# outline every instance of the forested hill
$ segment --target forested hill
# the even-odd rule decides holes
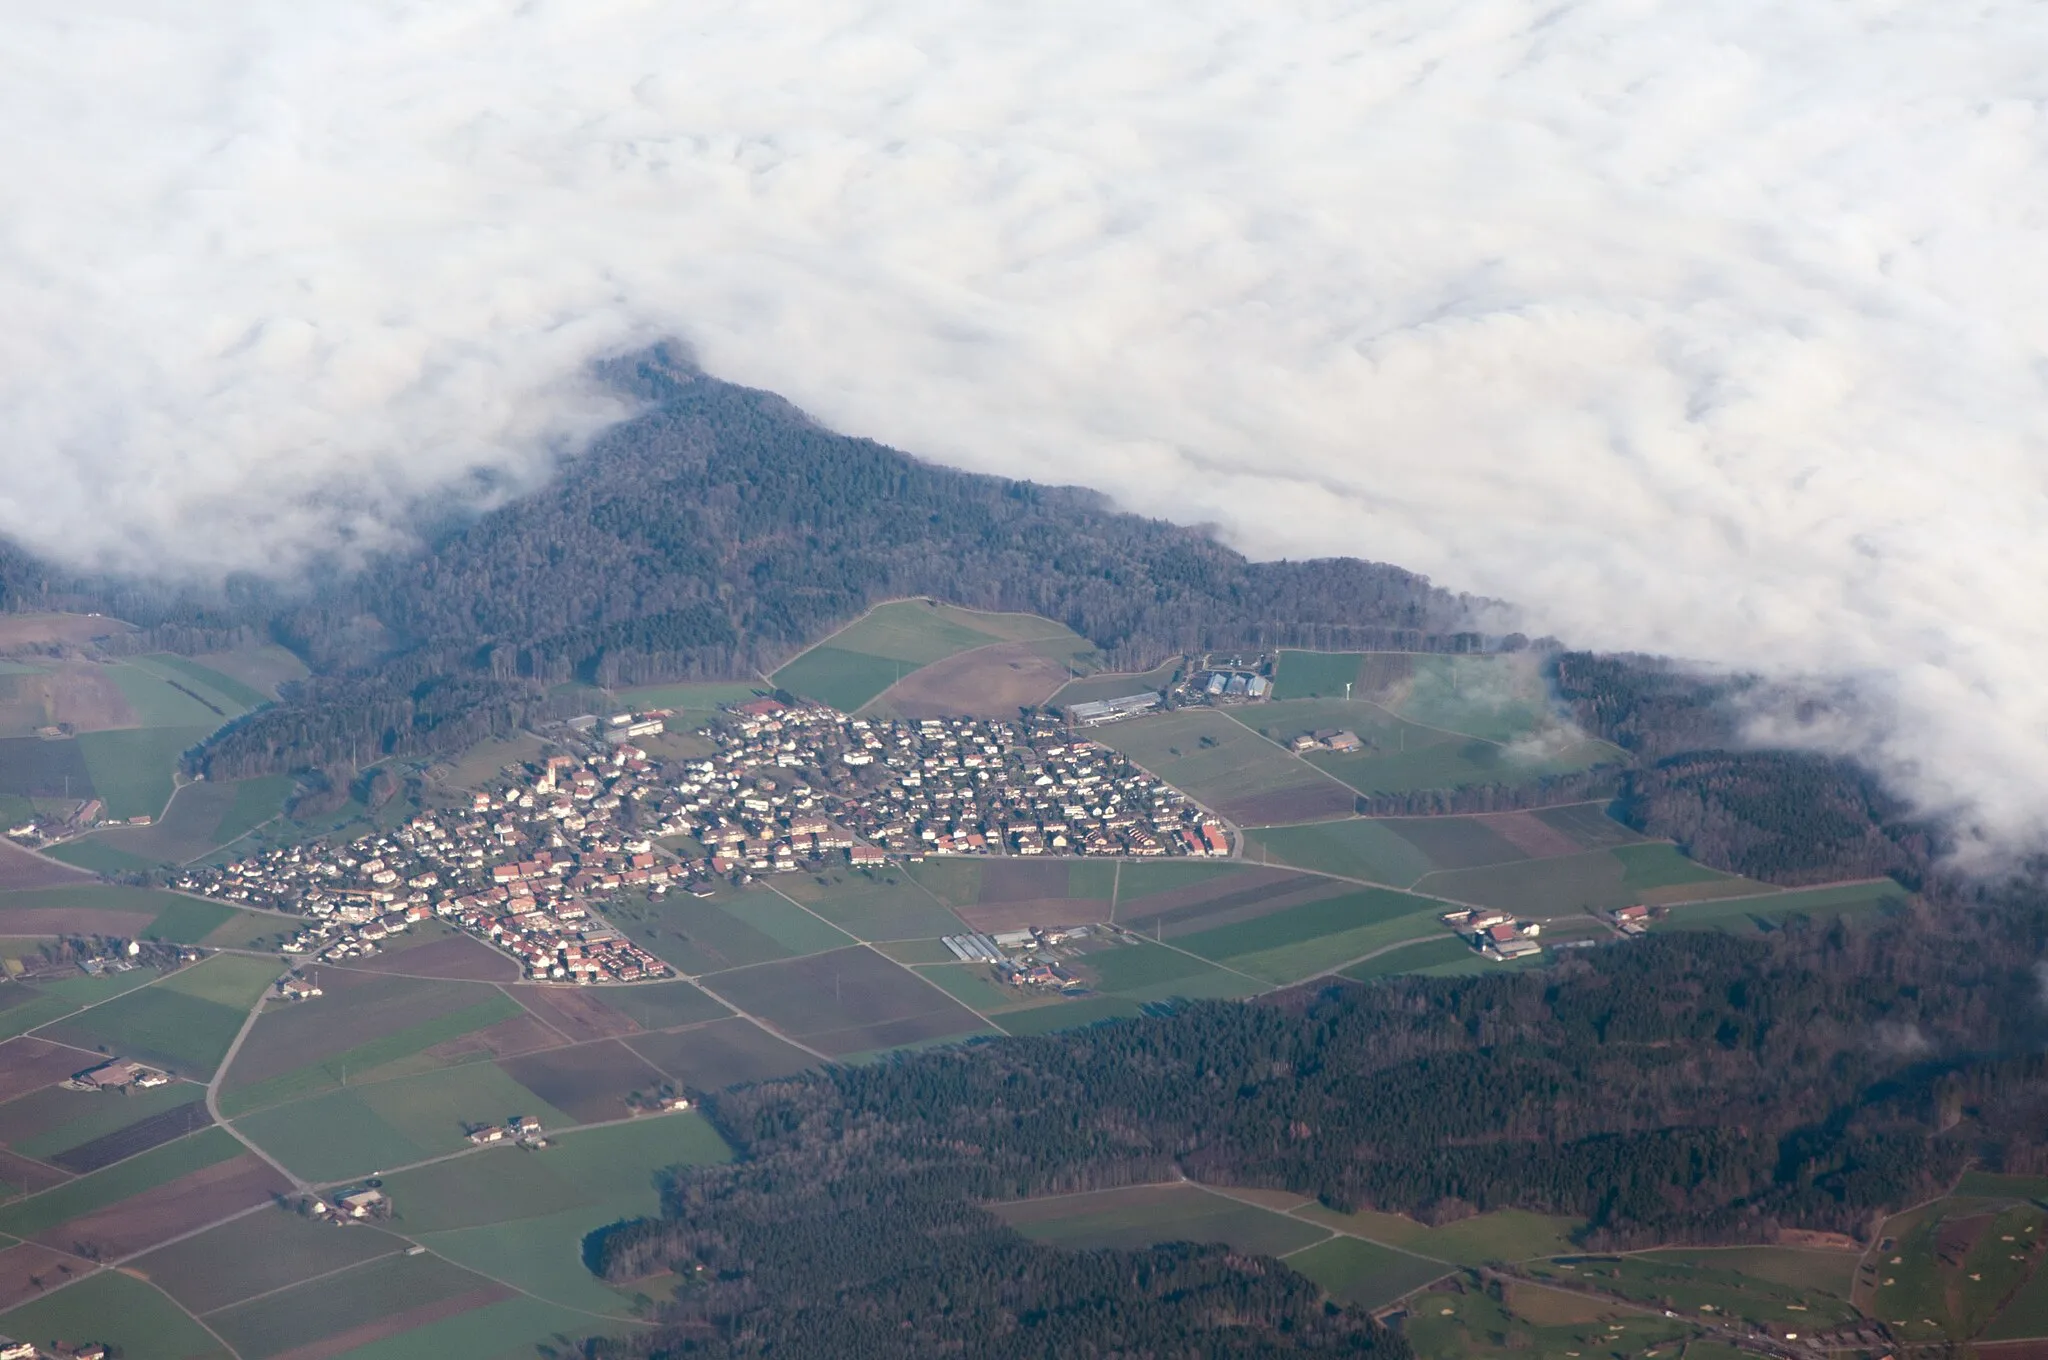
[[[184,649],[252,625],[269,630],[308,660],[317,675],[287,702],[221,737],[204,758],[213,774],[232,777],[460,746],[531,716],[547,687],[577,677],[608,684],[754,676],[883,599],[930,593],[969,607],[1038,612],[1093,640],[1113,665],[1144,667],[1185,649],[1303,644],[1334,648],[1454,649],[1470,645],[1466,602],[1399,568],[1349,559],[1254,564],[1198,531],[1109,510],[1096,494],[938,468],[871,441],[828,433],[779,397],[711,379],[663,351],[611,365],[610,376],[649,403],[643,414],[609,431],[547,487],[443,534],[422,553],[383,561],[303,602],[285,604],[257,585],[203,607],[126,585],[69,580],[18,554],[0,553],[0,607],[99,608],[150,627],[157,645]]]
[[[664,1217],[609,1229],[590,1243],[596,1263],[617,1282],[671,1268],[688,1281],[665,1319],[678,1330],[619,1348],[649,1354],[681,1353],[681,1338],[704,1336],[703,1355],[838,1356],[956,1351],[960,1336],[1024,1337],[975,1355],[1107,1354],[1117,1308],[1154,1308],[1171,1354],[1240,1354],[1200,1342],[1218,1314],[1280,1329],[1297,1306],[1266,1269],[1230,1269],[1222,1254],[1105,1253],[1091,1271],[1011,1237],[975,1203],[1171,1179],[1309,1193],[1336,1207],[1394,1210],[1438,1221],[1509,1206],[1583,1218],[1587,1247],[1770,1240],[1780,1227],[1867,1233],[1876,1217],[1947,1189],[1968,1160],[2022,1172],[2038,1168],[2048,1071],[2039,1055],[2043,1012],[2032,970],[2048,919],[2037,896],[1873,928],[1797,926],[1769,940],[1681,934],[1588,953],[1543,973],[1404,979],[1277,1002],[1195,1004],[1170,1017],[945,1050],[722,1093],[709,1106],[742,1160],[677,1174]],[[1064,1299],[1067,1350],[1028,1334],[1038,1300]],[[1125,1297],[1132,1279],[1160,1281],[1160,1295]]]

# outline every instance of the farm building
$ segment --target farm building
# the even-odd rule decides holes
[[[1146,692],[1107,700],[1079,703],[1068,706],[1063,713],[1071,721],[1086,726],[1094,726],[1147,712],[1160,706],[1161,696],[1155,692]]]

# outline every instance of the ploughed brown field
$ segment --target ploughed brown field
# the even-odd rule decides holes
[[[615,1038],[592,1043],[534,1053],[501,1062],[498,1067],[543,1100],[586,1123],[624,1118],[630,1113],[624,1098],[629,1092],[655,1089],[662,1083],[665,1074]]]
[[[474,1056],[502,1058],[560,1046],[562,1037],[530,1014],[512,1017],[471,1033],[435,1044],[422,1051],[424,1056],[443,1062],[452,1062]]]
[[[23,1036],[0,1043],[0,1104],[63,1080],[105,1060],[103,1055],[48,1042],[34,1037]]]
[[[92,881],[93,875],[34,853],[9,841],[0,840],[0,892],[64,886],[74,886]]]
[[[1119,907],[1118,923],[1141,933],[1157,932],[1169,938],[1262,917],[1298,905],[1351,891],[1350,885],[1314,875],[1275,870],[1258,869],[1142,898]]]
[[[0,1250],[0,1310],[10,1309],[91,1268],[74,1258],[41,1245],[26,1243]]]
[[[685,1030],[637,1035],[624,1042],[677,1082],[693,1089],[715,1090],[742,1082],[762,1081],[795,1074],[817,1065],[816,1058],[741,1017],[717,1020]]]
[[[1030,644],[1014,643],[989,646],[943,658],[901,679],[871,703],[872,707],[912,718],[954,716],[1017,718],[1019,709],[1043,705],[1074,676],[1067,666],[1038,654]]]
[[[908,970],[861,946],[805,957],[732,970],[709,978],[709,990],[745,1012],[759,1017],[787,1035],[834,1057],[988,1030],[982,1018]]]
[[[577,1043],[638,1033],[642,1027],[629,1017],[609,1007],[592,991],[527,985],[508,989],[515,1000],[569,1040]]]
[[[490,1284],[462,1294],[419,1305],[367,1321],[358,1326],[311,1343],[274,1354],[269,1360],[328,1360],[387,1338],[397,1336],[516,1296],[516,1291],[504,1286]]]
[[[388,951],[366,960],[354,961],[348,966],[367,971],[466,981],[510,982],[518,979],[521,970],[511,959],[482,943],[467,936],[454,936],[406,949]]]
[[[201,1096],[187,1104],[170,1108],[55,1155],[51,1159],[52,1163],[74,1174],[83,1175],[179,1138],[209,1125],[212,1121]]]
[[[18,1189],[22,1195],[34,1194],[71,1179],[69,1175],[43,1163],[10,1151],[0,1150],[0,1182],[10,1189]]]
[[[105,1258],[129,1255],[199,1228],[292,1189],[291,1183],[252,1152],[202,1169],[109,1206],[56,1225],[35,1236],[38,1241],[64,1249],[88,1243]]]
[[[1356,810],[1357,797],[1352,791],[1333,782],[1320,781],[1216,803],[1215,810],[1234,823],[1245,826],[1277,826],[1348,817]]]
[[[1109,904],[1103,900],[1060,898],[1028,899],[955,909],[956,913],[977,931],[1000,932],[1036,926],[1067,927],[1104,921],[1109,916]]]
[[[1582,853],[1587,848],[1569,835],[1528,812],[1512,812],[1473,816],[1471,820],[1487,827],[1515,848],[1534,858],[1552,858]]]

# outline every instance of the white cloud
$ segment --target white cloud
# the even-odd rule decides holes
[[[1217,522],[1254,554],[1361,553],[1527,605],[1534,625],[1582,642],[1855,679],[1883,719],[1843,729],[1932,805],[1970,804],[1997,835],[2038,832],[2048,808],[2048,629],[2037,596],[2048,575],[2048,135],[2048,8],[1996,0],[1297,0],[1117,0],[1019,5],[967,0],[491,0],[14,4],[0,56],[0,316],[0,531],[80,560],[201,569],[287,565],[340,543],[389,541],[398,507],[488,467],[531,478],[613,411],[579,376],[589,355],[681,333],[717,374],[782,391],[829,422],[961,466],[1097,484],[1137,510]]]

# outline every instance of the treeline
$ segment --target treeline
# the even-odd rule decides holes
[[[2042,1064],[2032,1060],[2028,1106],[2014,1072],[1971,1084],[2000,1054],[2036,1051],[2042,1022],[2031,958],[1986,945],[2039,932],[2040,904],[1874,926],[1794,925],[1769,940],[1678,934],[1576,955],[1544,973],[1394,980],[1265,1003],[1195,1003],[1170,1016],[1039,1038],[1006,1039],[730,1091],[706,1106],[741,1156],[733,1165],[677,1173],[662,1217],[614,1227],[589,1242],[593,1265],[615,1283],[670,1269],[690,1281],[647,1354],[699,1337],[722,1339],[705,1354],[764,1354],[809,1335],[822,1356],[839,1336],[873,1347],[889,1325],[920,1339],[1004,1334],[1051,1261],[1008,1240],[973,1204],[1171,1179],[1296,1191],[1338,1208],[1396,1211],[1438,1221],[1508,1207],[1584,1217],[1589,1249],[1680,1242],[1769,1240],[1781,1226],[1864,1233],[1884,1210],[1940,1192],[1973,1154],[1995,1160],[2019,1125],[1983,1104],[1992,1096],[2025,1113],[2048,1095]],[[1118,1277],[1155,1268],[1143,1256],[1096,1263],[1063,1288],[1112,1288]]]
[[[1356,800],[1356,812],[1368,816],[1425,816],[1513,811],[1616,798],[1625,787],[1626,768],[1619,765],[1599,765],[1583,771],[1554,774],[1512,784],[1493,783],[1469,785],[1453,789],[1420,790],[1397,794],[1363,795]]]

